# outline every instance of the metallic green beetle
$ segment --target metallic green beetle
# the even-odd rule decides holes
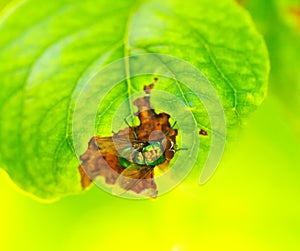
[[[122,166],[126,168],[133,163],[136,164],[140,165],[155,166],[165,161],[164,150],[161,142],[159,141],[153,141],[145,142],[141,141],[127,147],[121,151],[121,155],[119,158],[119,160]]]

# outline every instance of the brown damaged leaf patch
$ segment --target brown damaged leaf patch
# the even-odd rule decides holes
[[[104,177],[106,184],[115,185],[119,177],[123,175],[137,180],[129,184],[121,184],[123,189],[133,191],[138,194],[143,193],[148,190],[154,191],[147,196],[156,197],[157,193],[157,186],[154,180],[154,167],[145,166],[140,166],[134,170],[125,169],[120,163],[118,150],[131,146],[138,140],[145,141],[149,140],[154,141],[159,140],[163,134],[166,138],[164,149],[168,149],[163,152],[165,160],[157,166],[164,171],[168,169],[169,163],[174,156],[175,151],[171,149],[172,145],[176,146],[176,142],[177,130],[172,128],[169,121],[171,116],[164,112],[157,114],[150,104],[150,94],[157,80],[156,78],[152,84],[144,87],[145,96],[134,101],[134,105],[138,107],[138,112],[134,115],[138,117],[140,124],[137,126],[129,126],[109,137],[96,136],[92,137],[88,144],[88,149],[80,158],[82,162],[79,167],[79,171],[81,176],[81,184],[83,189],[89,186],[96,177],[100,176]]]
[[[205,130],[201,129],[200,128],[199,134],[203,136],[207,136],[208,134]]]

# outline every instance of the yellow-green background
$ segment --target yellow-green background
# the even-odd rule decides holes
[[[68,197],[52,204],[43,204],[24,195],[11,185],[6,175],[2,171],[0,176],[1,220],[0,250],[299,250],[300,218],[299,184],[300,176],[299,165],[300,161],[299,150],[299,139],[286,121],[284,110],[276,98],[270,95],[265,102],[251,118],[241,134],[230,146],[222,162],[214,176],[208,183],[202,186],[196,185],[195,174],[171,192],[155,200],[133,201],[114,197],[96,188],[79,195]]]
[[[298,129],[286,103],[290,104],[289,95],[285,92],[283,97],[276,93],[275,82],[270,86],[271,91],[266,100],[250,118],[241,132],[228,146],[223,160],[213,178],[203,186],[197,185],[197,170],[192,174],[179,186],[171,192],[155,200],[133,201],[114,197],[95,187],[83,194],[66,197],[57,202],[49,204],[42,203],[22,193],[12,183],[4,172],[0,169],[0,196],[1,200],[0,219],[1,225],[0,250],[147,250],[289,250],[300,250],[300,137]],[[283,77],[276,84],[288,86]],[[259,23],[265,15],[260,15],[257,10]],[[295,79],[300,75],[295,73]],[[293,88],[289,92],[293,95]],[[284,47],[289,45],[279,44]]]

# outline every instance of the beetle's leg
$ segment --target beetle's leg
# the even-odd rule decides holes
[[[134,127],[133,131],[132,131],[134,136],[136,140],[138,140],[138,136],[137,135],[136,130]],[[124,121],[131,130],[133,127],[131,127],[125,117],[124,120]]]

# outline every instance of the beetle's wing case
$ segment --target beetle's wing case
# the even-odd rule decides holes
[[[104,152],[108,153],[115,154],[117,153],[115,148],[114,143],[112,139],[112,137],[100,137],[96,136],[95,139],[96,144],[100,152]]]
[[[124,193],[129,190],[132,190],[136,192],[141,195],[146,195],[151,197],[156,198],[157,194],[157,188],[155,183],[153,179],[153,168],[155,167],[147,166],[142,166],[134,164],[132,164],[127,168],[120,174],[112,191],[114,195],[120,195]]]
[[[165,160],[164,156],[164,152],[162,146],[162,144],[158,141],[153,141],[148,143],[150,143],[150,144],[144,148],[144,153],[145,161],[146,165],[153,166],[157,165],[157,164],[161,163]]]

